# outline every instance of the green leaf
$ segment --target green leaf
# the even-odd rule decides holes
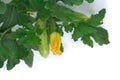
[[[85,35],[90,34],[96,32],[96,30],[92,27],[88,25],[88,24],[83,22],[79,22],[75,28],[73,33],[72,37],[74,40],[75,41],[76,41],[81,37]]]
[[[8,55],[7,60],[8,58],[7,65],[7,69],[10,70],[17,64],[20,62],[20,58],[21,59],[28,56],[30,54],[31,50],[24,47],[25,46],[20,45],[14,40],[12,40],[6,37],[5,36],[2,40],[3,45],[6,49],[7,52],[5,52],[9,54]],[[8,44],[9,44],[9,45],[8,46]]]
[[[63,28],[60,26],[57,27],[57,31],[62,37],[64,35]]]
[[[0,41],[0,57],[1,61],[5,61],[8,57],[9,56],[8,51],[4,45],[3,44],[1,40]]]
[[[0,58],[0,68],[2,68],[4,64],[4,60],[3,62]]]
[[[96,30],[96,32],[92,34],[92,36],[99,45],[108,44],[109,42],[108,38],[108,34],[107,30],[106,30],[101,27],[97,27]]]
[[[33,63],[33,55],[34,57],[32,50],[28,55],[28,56],[22,58],[26,64],[30,67],[32,67]]]
[[[72,32],[74,27],[74,24],[72,23],[67,23],[69,24],[64,24],[64,28],[67,33],[70,32]]]
[[[34,32],[28,31],[26,35],[25,35],[21,38],[20,38],[18,42],[25,45],[39,45],[41,40],[39,38]]]
[[[19,63],[19,59],[16,53],[17,53],[17,44],[15,42],[8,39],[3,39],[3,44],[6,48],[6,50],[8,50],[9,55],[7,63],[7,68],[8,70],[12,69],[15,65]],[[9,44],[9,45],[8,46],[8,44]]]
[[[4,64],[4,60],[5,62],[8,58],[9,54],[8,52],[10,52],[6,49],[1,40],[0,41],[0,68],[2,68]]]
[[[11,0],[10,4],[13,6],[15,6],[17,9],[18,10],[21,12],[26,12],[26,11],[28,8],[29,7],[25,4],[27,4],[29,0]],[[29,4],[28,3],[28,5],[29,5]]]
[[[40,0],[13,0],[12,3],[12,5],[16,6],[18,10],[21,12],[27,13],[28,12],[37,12],[37,17],[43,20],[45,20],[51,15],[51,11],[45,7],[45,6],[48,1]],[[21,20],[25,20],[25,17],[23,16],[24,19]],[[18,5],[16,5],[16,4],[17,4]],[[51,3],[51,5],[52,5],[52,4]],[[25,23],[25,22],[24,21],[24,23]]]
[[[39,9],[43,8],[44,4],[45,6],[44,0],[28,0],[29,6],[30,7],[34,9],[35,10],[41,10]]]
[[[103,19],[105,15],[106,11],[105,9],[101,9],[103,10],[99,11],[99,13],[95,15],[92,15],[88,21],[88,25],[89,23],[90,25],[95,27],[101,24],[101,22]]]
[[[66,4],[71,5],[79,5],[83,3],[83,0],[60,0],[62,1]]]
[[[95,0],[86,0],[87,2],[91,3]]]
[[[6,35],[11,39],[15,39],[14,40],[24,37],[27,33],[26,29],[22,28],[17,29],[15,32],[13,32]]]
[[[22,25],[27,25],[28,23],[32,23],[36,20],[34,18],[28,15],[23,13],[24,14],[18,13],[17,16],[17,24]]]
[[[89,35],[86,35],[84,36],[80,39],[84,42],[82,43],[89,45],[87,46],[93,47],[93,42]]]
[[[44,0],[12,0],[11,4],[17,8],[20,12],[33,11],[37,11],[43,8],[45,4]]]
[[[0,1],[0,14],[4,14],[7,8],[5,3]]]
[[[30,47],[39,45],[41,40],[39,39],[38,34],[42,33],[42,31],[41,30],[36,27],[38,26],[27,25],[26,27],[20,28],[16,30],[16,31],[11,33],[6,36],[10,38],[10,39],[17,40],[18,43],[21,44],[22,44],[27,47]],[[39,31],[38,32],[38,30],[39,30]]]
[[[8,4],[6,12],[4,14],[0,15],[0,23],[3,22],[2,26],[0,27],[0,31],[3,31],[7,29],[11,28],[17,24],[22,25],[26,25],[28,23],[32,23],[34,21],[34,17],[33,19],[32,17],[27,15],[27,14],[22,13],[18,13],[17,9],[13,6],[9,6]]]
[[[56,7],[55,5],[54,11],[53,9],[55,17],[60,21],[64,21],[62,22],[66,23],[79,21],[85,20],[84,21],[89,19],[85,14],[78,12],[76,12],[72,10],[71,9],[61,5],[57,5]],[[62,15],[61,16],[61,14],[62,14]]]
[[[46,9],[50,9],[50,10],[54,9],[54,8],[56,5],[57,0],[47,0],[45,6]]]
[[[71,5],[80,5],[85,1],[89,2],[90,3],[91,3],[95,0],[58,0],[56,1],[61,1],[66,4]]]
[[[46,2],[48,2],[48,1],[44,1],[44,0],[28,0],[28,3],[26,3],[27,6],[29,6],[30,9],[33,9],[33,11],[37,11],[37,17],[40,18],[41,20],[47,20],[47,18],[49,18],[51,16],[51,11],[44,6],[46,5]],[[28,4],[30,4],[28,5]],[[52,5],[52,4],[51,5]]]
[[[54,13],[55,17],[59,19],[60,20],[68,22],[69,21],[75,20],[76,18],[73,11],[70,9],[63,6],[57,5],[54,10]]]
[[[37,17],[44,21],[46,21],[51,15],[51,11],[48,9],[42,8],[42,9],[38,11]]]
[[[11,6],[7,6],[7,8],[6,12],[2,15],[0,15],[0,23],[3,22],[2,26],[0,27],[0,31],[3,31],[7,29],[12,27],[13,26],[17,23],[17,12],[15,8],[16,7]]]
[[[78,29],[76,28],[75,28],[73,33],[72,36],[73,40],[76,41],[81,37],[82,37],[82,35]]]

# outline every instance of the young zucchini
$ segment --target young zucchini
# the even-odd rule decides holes
[[[46,27],[45,23],[43,22],[39,19],[38,20],[37,24],[39,25],[41,29],[44,29],[43,31],[42,34],[39,35],[39,37],[41,40],[41,44],[39,46],[39,51],[42,57],[43,56],[45,58],[47,58],[49,54],[49,47],[48,36],[46,30],[44,28]]]

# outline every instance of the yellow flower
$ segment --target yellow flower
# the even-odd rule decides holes
[[[61,35],[59,33],[55,32],[53,32],[50,36],[51,47],[51,51],[52,51],[54,55],[61,55],[63,53],[60,51],[61,43]]]

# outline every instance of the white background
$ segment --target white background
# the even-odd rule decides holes
[[[107,8],[107,13],[105,18],[104,21],[105,22],[103,26],[108,30],[109,34],[109,39],[111,43],[109,45],[99,46],[96,43],[93,49],[83,44],[80,41],[75,43],[71,40],[70,34],[65,34],[65,36],[63,38],[63,42],[65,49],[65,51],[62,56],[53,56],[51,53],[50,56],[46,59],[42,58],[39,54],[38,52],[35,52],[33,68],[29,68],[22,62],[15,67],[15,68],[10,71],[7,71],[5,67],[5,66],[1,69],[0,70],[0,80],[120,80],[120,36],[120,9],[119,11],[120,4],[119,0],[95,0],[95,2],[93,4],[89,5],[85,3],[85,4],[80,7],[74,7],[75,10],[81,10],[85,13],[89,15],[91,13],[95,13],[104,7]],[[82,8],[86,6],[89,6],[89,8],[85,9]]]

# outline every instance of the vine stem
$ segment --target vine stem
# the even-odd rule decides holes
[[[1,35],[0,40],[1,40],[4,35],[9,31],[12,29],[10,28],[8,28],[8,29],[4,31]]]
[[[11,30],[11,27],[9,28],[3,32],[3,36],[4,35],[9,31]]]

